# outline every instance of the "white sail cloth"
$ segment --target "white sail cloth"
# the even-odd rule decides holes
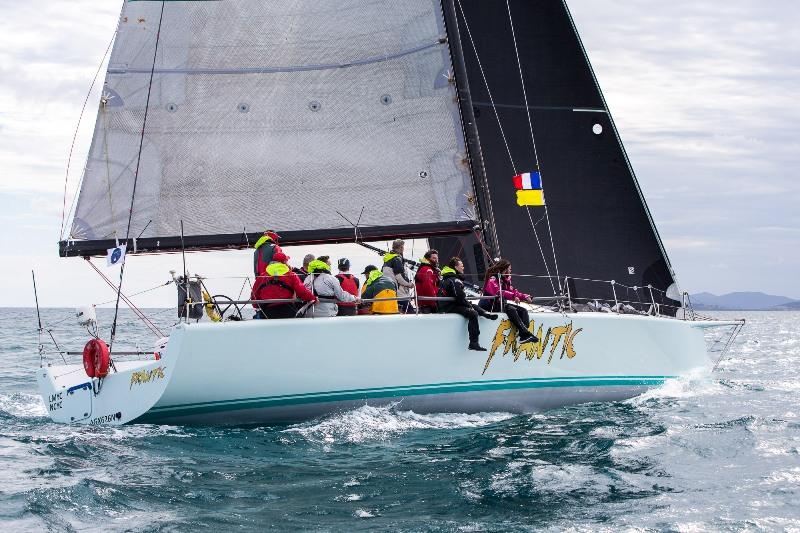
[[[270,228],[280,231],[313,231],[346,226],[336,210],[356,219],[363,206],[362,226],[398,226],[463,220],[471,183],[440,4],[433,0],[301,0],[285,1],[240,0],[209,2],[166,2],[150,2],[125,2],[70,237],[90,240],[126,237],[129,207],[133,206],[130,236],[163,237],[180,235],[181,220],[186,236],[233,234]],[[139,146],[146,116],[140,162]]]

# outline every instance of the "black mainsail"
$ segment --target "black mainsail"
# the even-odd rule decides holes
[[[491,200],[496,243],[486,235],[493,253],[512,261],[517,272],[597,280],[614,280],[629,287],[646,288],[638,294],[627,294],[623,288],[620,298],[649,301],[648,284],[654,288],[654,299],[660,303],[672,303],[663,294],[675,283],[672,269],[596,79],[564,0],[521,0],[497,1],[475,0],[448,0],[456,15],[446,21],[458,27],[482,157]],[[512,177],[517,173],[541,171],[548,217],[544,207],[524,207],[517,205]],[[573,297],[610,298],[610,285],[573,280],[568,284]],[[560,287],[544,278],[524,277],[514,281],[523,290],[547,295]],[[437,239],[437,245],[457,242],[453,239]],[[468,239],[458,241],[470,246]]]

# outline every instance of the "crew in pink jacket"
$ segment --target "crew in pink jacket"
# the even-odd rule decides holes
[[[483,292],[483,297],[495,297],[481,299],[479,305],[488,312],[505,312],[512,323],[517,329],[517,333],[521,343],[538,342],[538,338],[529,330],[530,321],[527,309],[517,304],[521,302],[532,302],[531,296],[514,288],[511,282],[511,263],[506,260],[500,260],[487,270]],[[501,306],[501,299],[496,296],[502,294],[502,309]]]

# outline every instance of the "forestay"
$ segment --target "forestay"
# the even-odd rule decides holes
[[[323,242],[352,238],[352,229],[335,211],[355,220],[365,206],[361,223],[369,235],[391,236],[459,232],[472,226],[466,210],[472,187],[440,1],[428,0],[296,0],[290,1],[226,0],[185,2],[128,1],[124,5],[70,235],[61,244],[61,255],[103,253],[110,240],[126,238],[129,211],[132,207],[130,238],[138,237],[138,250],[166,250],[178,247],[182,220],[188,247],[245,246],[254,233],[268,227],[280,231],[289,242]],[[139,155],[140,137],[145,123],[143,146]]]

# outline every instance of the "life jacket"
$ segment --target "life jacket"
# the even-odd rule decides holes
[[[268,265],[270,264],[275,253],[280,252],[281,250],[280,246],[273,241],[269,236],[262,236],[256,243],[254,247],[254,273],[256,277],[264,274]]]
[[[417,271],[415,278],[416,291],[418,296],[429,297],[437,296],[438,288],[438,270],[426,259],[423,258],[419,260],[421,265]],[[418,304],[422,307],[427,307],[433,310],[437,309],[437,302],[435,301],[421,299]]]
[[[339,281],[343,290],[357,297],[359,294],[359,279],[348,273],[340,273],[335,276]],[[343,307],[356,307],[356,302],[338,302],[338,306]]]
[[[395,253],[386,253],[383,257],[384,269],[388,268],[392,270],[392,274],[390,276],[385,270],[384,273],[389,277],[399,274],[407,281],[411,281],[408,278],[402,256]]]
[[[362,298],[368,299],[397,298],[396,285],[392,280],[384,276],[381,271],[375,270],[370,273],[362,291]],[[372,314],[395,314],[399,313],[398,301],[394,300],[380,301],[372,302],[370,308]]]
[[[253,288],[254,299],[259,299],[261,300],[291,298],[295,296],[295,291],[293,287],[281,278],[290,271],[289,265],[279,262],[272,262],[265,268],[265,273],[257,278],[258,284]],[[275,305],[279,305],[279,303],[273,303],[269,304],[263,304],[268,306]],[[253,307],[259,307],[255,303]]]
[[[459,299],[459,294],[455,284],[463,285],[460,275],[452,268],[448,266],[443,268],[441,272],[442,276],[437,293],[438,297],[454,298]],[[440,301],[438,307],[439,311],[444,312],[449,312],[452,307],[457,305],[461,305],[461,302],[453,301]],[[463,293],[463,289],[459,292]]]

